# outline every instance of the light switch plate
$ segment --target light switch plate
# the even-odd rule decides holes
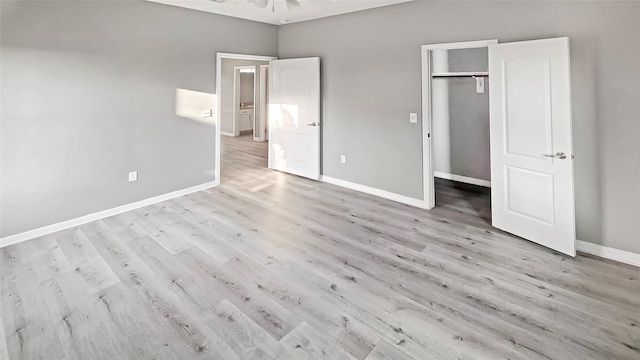
[[[418,121],[417,113],[410,113],[410,123],[417,123]]]
[[[202,110],[201,115],[202,118],[208,118],[213,116],[213,110],[211,109],[204,109],[206,110]]]

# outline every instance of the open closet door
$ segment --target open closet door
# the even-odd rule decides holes
[[[569,46],[568,37],[531,41],[489,45],[490,108],[491,168],[492,190],[492,214],[493,226],[569,255],[575,256],[575,219],[572,147]]]
[[[273,60],[270,64],[270,80],[271,88],[269,100],[269,168],[313,179],[318,181],[320,174],[320,58],[309,58],[278,60]]]

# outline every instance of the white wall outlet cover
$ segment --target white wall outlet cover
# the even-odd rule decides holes
[[[137,181],[138,174],[137,171],[132,171],[134,172],[129,172],[128,178],[129,182]]]
[[[410,113],[410,120],[409,118],[410,123],[416,123],[418,122],[418,118],[417,113]]]
[[[340,158],[341,163],[344,164],[346,163],[346,157],[345,155],[341,155]]]

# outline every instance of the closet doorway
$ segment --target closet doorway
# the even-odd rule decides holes
[[[451,207],[458,211],[471,212],[487,223],[491,223],[490,197],[491,177],[490,159],[488,46],[497,43],[497,39],[459,43],[429,45],[422,48],[427,51],[430,74],[428,81],[429,103],[425,117],[428,121],[430,147],[425,146],[424,150],[430,152],[428,165],[432,168],[425,167],[425,179],[431,182],[429,189],[425,188],[425,196],[430,191],[431,206],[442,206]]]
[[[422,46],[423,157],[424,201],[427,209],[437,206],[436,190],[440,185],[455,189],[458,183],[478,188],[491,187],[491,224],[495,227],[571,256],[575,256],[575,205],[574,200],[569,49],[569,38],[555,38],[499,44],[494,40],[428,45]]]

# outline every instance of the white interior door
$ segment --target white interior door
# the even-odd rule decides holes
[[[320,58],[309,58],[278,60],[271,61],[269,74],[271,90],[269,96],[269,168],[294,174],[318,180],[320,173]]]
[[[572,149],[569,48],[568,37],[531,41],[489,45],[490,98],[491,175],[492,183],[492,214],[493,226],[569,255],[575,256],[575,218]]]

